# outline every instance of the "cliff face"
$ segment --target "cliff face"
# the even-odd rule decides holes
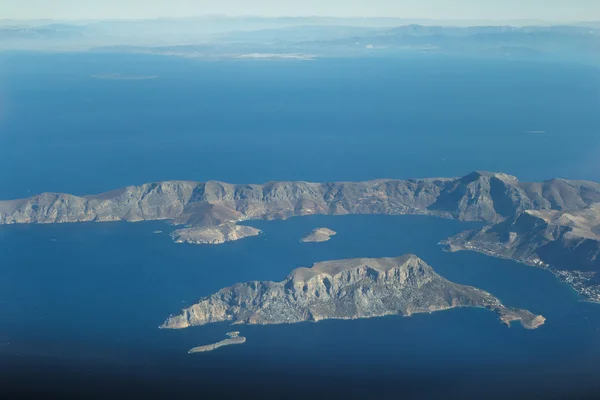
[[[176,218],[181,214],[188,203],[196,184],[191,182],[174,182],[155,183],[129,187],[118,190],[97,195],[79,197],[67,194],[45,193],[25,199],[0,202],[0,223],[4,224],[19,223],[56,223],[98,221],[116,221],[120,220],[131,221],[170,219]]]
[[[180,315],[169,317],[161,327],[175,329],[226,321],[238,324],[275,324],[332,319],[353,319],[392,315],[407,316],[411,314],[438,311],[458,307],[484,307],[497,311],[505,321],[520,320],[527,328],[534,328],[543,323],[543,317],[536,316],[526,311],[504,307],[498,299],[486,292],[472,287],[455,284],[436,274],[430,266],[413,254],[395,258],[342,260],[317,263],[311,268],[301,268],[294,270],[283,282],[250,282],[223,289],[186,309]]]

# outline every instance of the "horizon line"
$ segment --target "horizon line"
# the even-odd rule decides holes
[[[90,21],[141,21],[164,20],[178,20],[208,18],[216,18],[231,19],[246,18],[269,19],[273,20],[280,19],[325,19],[348,20],[367,20],[371,19],[380,20],[402,20],[409,21],[413,20],[430,21],[437,21],[441,22],[448,21],[473,22],[505,22],[534,21],[548,23],[591,23],[600,22],[595,20],[555,20],[539,18],[451,18],[412,17],[390,16],[342,16],[320,15],[290,15],[268,16],[256,14],[197,14],[199,15],[181,16],[132,17],[110,17],[88,18],[90,17],[78,18],[69,17],[61,18],[0,18],[0,21],[78,21],[86,22]]]

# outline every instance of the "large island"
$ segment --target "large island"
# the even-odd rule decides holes
[[[242,221],[264,219],[268,220],[310,215],[382,214],[391,215],[427,215],[467,221],[480,221],[486,225],[481,230],[466,232],[445,242],[450,251],[466,249],[512,259],[548,269],[570,284],[588,300],[600,301],[600,283],[595,276],[600,270],[600,223],[600,183],[554,179],[542,182],[520,182],[516,177],[505,174],[477,171],[460,178],[443,178],[320,183],[298,182],[271,182],[264,184],[230,184],[219,182],[168,181],[129,187],[101,194],[84,196],[54,193],[46,193],[19,200],[0,201],[0,224],[29,223],[48,223],[165,220],[181,227],[170,235],[178,242],[217,244],[259,234],[259,230],[237,224]]]
[[[377,317],[391,315],[409,316],[418,313],[428,313],[460,307],[480,307],[495,311],[506,325],[518,320],[526,329],[534,329],[545,323],[545,318],[525,310],[506,307],[496,297],[480,289],[451,282],[437,274],[432,268],[414,254],[395,258],[337,260],[317,263],[310,268],[297,268],[283,282],[252,282],[234,285],[200,300],[197,304],[185,309],[178,315],[169,317],[160,328],[178,329],[226,321],[236,324],[277,324],[334,319],[353,319]]]

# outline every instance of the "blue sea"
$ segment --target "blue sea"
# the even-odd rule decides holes
[[[581,301],[577,294],[546,271],[469,252],[445,253],[437,242],[476,224],[417,216],[311,216],[279,221],[251,221],[247,223],[264,231],[263,235],[217,246],[176,245],[167,235],[174,227],[162,222],[0,226],[0,360],[10,370],[30,359],[50,368],[103,368],[103,376],[122,375],[148,382],[169,378],[172,384],[189,388],[198,383],[226,381],[275,387],[276,377],[300,390],[316,382],[342,393],[349,383],[363,382],[367,395],[385,387],[393,393],[434,390],[426,384],[434,379],[447,390],[496,384],[504,390],[563,390],[592,387],[600,357],[600,306]],[[555,177],[600,180],[600,113],[600,69],[583,65],[419,56],[391,59],[338,59],[307,61],[230,61],[208,62],[167,57],[113,54],[46,54],[6,53],[0,57],[0,199],[20,198],[46,191],[80,194],[97,193],[128,185],[168,179],[221,180],[236,183],[259,183],[271,180],[329,181],[464,175],[475,169],[507,172],[529,181]],[[547,318],[547,324],[534,331],[502,325],[495,314],[481,309],[460,309],[424,315],[274,326],[238,326],[247,343],[204,354],[187,355],[189,348],[222,340],[231,326],[218,324],[177,331],[157,329],[166,317],[223,287],[251,280],[283,280],[292,269],[330,259],[395,256],[416,253],[449,280],[489,290],[508,306],[528,309]],[[339,232],[327,243],[299,243],[305,233],[323,225]],[[93,80],[89,75],[111,73],[159,76],[149,80]]]

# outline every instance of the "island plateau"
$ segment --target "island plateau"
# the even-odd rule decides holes
[[[325,242],[330,240],[332,235],[333,236],[338,233],[330,229],[326,228],[316,228],[307,235],[303,237],[301,241],[306,243],[309,242]]]
[[[242,221],[284,219],[295,216],[318,215],[375,214],[397,215],[414,214],[481,222],[486,225],[482,229],[463,233],[444,242],[451,251],[466,249],[512,259],[548,269],[570,284],[589,301],[600,301],[600,282],[596,276],[600,269],[599,252],[600,184],[595,182],[554,179],[542,182],[521,182],[515,177],[507,174],[476,171],[463,177],[398,180],[389,179],[360,182],[311,183],[307,182],[270,182],[263,184],[232,184],[217,182],[168,181],[128,187],[100,194],[83,196],[54,193],[44,193],[26,199],[0,201],[0,224],[31,223],[46,223],[165,220],[182,227],[170,235],[177,242],[215,244],[257,235],[261,231],[237,224]]]
[[[545,318],[525,310],[506,307],[496,297],[480,289],[451,282],[437,274],[429,265],[415,255],[405,255],[397,258],[361,259],[338,260],[316,263],[310,268],[297,268],[283,282],[252,282],[234,285],[205,298],[175,316],[169,317],[160,328],[178,329],[226,321],[236,324],[280,324],[310,321],[315,322],[328,319],[353,319],[377,317],[392,315],[408,316],[418,313],[430,313],[460,307],[482,307],[496,312],[504,323],[510,326],[511,322],[518,321],[527,329],[534,329],[545,323]]]

